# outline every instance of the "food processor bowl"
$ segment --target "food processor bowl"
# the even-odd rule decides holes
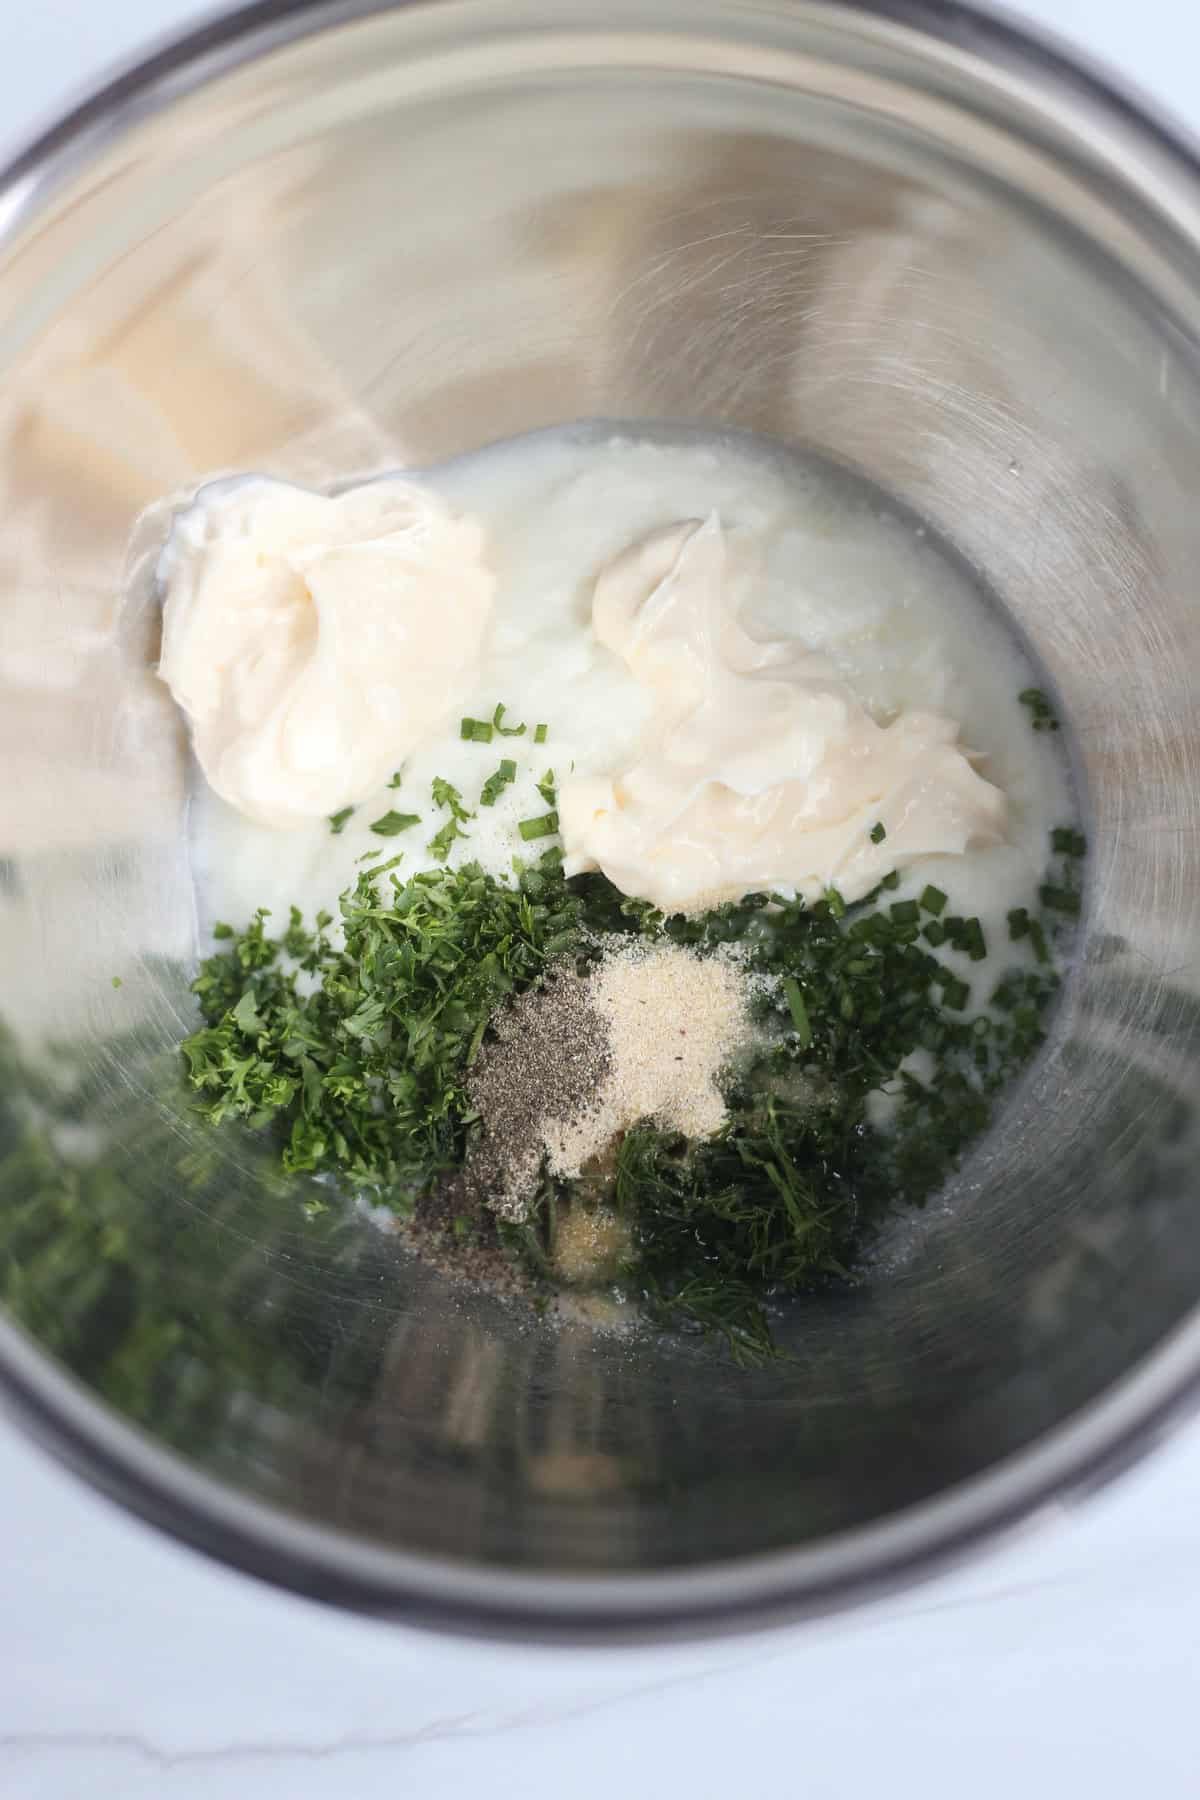
[[[881,1591],[1088,1487],[1130,1459],[1193,1397],[1200,1372],[1200,714],[1200,253],[1200,176],[1189,149],[1103,81],[1002,22],[954,5],[793,0],[444,0],[408,5],[282,0],[213,21],[114,80],[22,155],[0,180],[0,1368],[8,1400],[59,1454],[150,1519],[228,1561],[309,1594],[409,1620],[537,1637],[623,1638],[796,1618]],[[155,668],[158,621],[146,573],[165,527],[155,503],[218,474],[252,469],[312,484],[435,460],[541,426],[603,416],[762,432],[860,471],[970,562],[1034,650],[1070,734],[1091,843],[1081,949],[1045,1055],[945,1196],[885,1231],[862,1283],[779,1307],[782,1358],[747,1371],[685,1336],[607,1334],[460,1288],[328,1191],[283,1176],[254,1134],[197,1123],[179,1072],[198,942],[187,842],[188,744]]]

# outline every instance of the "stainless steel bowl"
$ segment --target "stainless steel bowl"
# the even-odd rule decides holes
[[[161,52],[90,100],[21,158],[0,186],[0,990],[5,1026],[0,1087],[0,1372],[11,1399],[53,1448],[148,1517],[225,1559],[303,1591],[399,1617],[534,1635],[658,1634],[817,1612],[903,1581],[1095,1482],[1136,1454],[1194,1392],[1200,1367],[1200,1124],[1195,1107],[1200,1006],[1200,501],[1200,179],[1188,150],[1098,79],[998,21],[935,4],[811,4],[804,0],[450,0],[392,8],[344,2],[253,6]],[[1093,839],[1085,956],[1048,1059],[949,1199],[884,1241],[871,1283],[792,1308],[784,1328],[793,1359],[748,1375],[668,1340],[639,1346],[539,1324],[454,1289],[338,1208],[310,1221],[252,1143],[195,1130],[174,1076],[195,935],[185,842],[186,746],[154,674],[154,609],[120,606],[138,515],[158,497],[222,470],[253,468],[310,481],[436,458],[535,426],[594,415],[731,424],[803,443],[859,468],[943,533],[990,581],[1036,649],[1074,726]]]

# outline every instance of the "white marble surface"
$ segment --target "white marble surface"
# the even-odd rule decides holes
[[[369,1624],[264,1589],[164,1540],[74,1482],[0,1421],[0,1795],[5,1800],[390,1800],[400,1792],[441,1800],[496,1791],[529,1800],[670,1794],[705,1800],[775,1787],[814,1800],[853,1800],[874,1790],[904,1800],[1010,1800],[1011,1794],[1194,1797],[1200,1790],[1194,1714],[1200,1646],[1200,1428],[1193,1429],[1081,1511],[1033,1530],[962,1572],[852,1617],[797,1632],[681,1650],[554,1653],[471,1645]],[[0,136],[20,137],[107,62],[194,11],[184,0],[51,0],[19,9],[10,2],[0,18]],[[1200,14],[1190,0],[1027,0],[1024,10],[1088,47],[1200,126]]]

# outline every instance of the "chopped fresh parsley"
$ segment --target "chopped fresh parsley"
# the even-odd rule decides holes
[[[463,1085],[469,1057],[500,1001],[532,984],[549,962],[577,946],[581,906],[553,871],[549,877],[536,865],[511,888],[467,864],[420,874],[381,897],[381,871],[363,871],[341,899],[343,945],[293,924],[286,943],[266,937],[262,912],[243,935],[203,963],[193,987],[206,1023],[182,1047],[203,1115],[215,1122],[232,1117],[278,1132],[287,1169],[336,1172],[351,1190],[387,1199],[402,1210],[438,1175],[461,1160],[472,1110]]]
[[[480,805],[489,807],[494,805],[504,789],[515,781],[517,770],[515,760],[502,759],[496,771],[484,782],[480,795]]]
[[[449,810],[450,817],[428,842],[427,849],[438,861],[444,862],[447,858],[454,841],[470,836],[462,829],[462,825],[474,817],[473,813],[464,808],[460,791],[442,778],[436,776],[431,783],[432,797],[436,805]]]
[[[622,894],[600,874],[566,879],[558,845],[501,882],[471,863],[400,879],[397,858],[361,872],[340,900],[342,942],[333,941],[325,913],[308,930],[296,909],[276,939],[262,910],[240,934],[224,925],[193,986],[205,1023],[183,1046],[189,1079],[209,1120],[237,1119],[274,1134],[288,1170],[333,1175],[346,1187],[405,1213],[429,1203],[435,1216],[479,1129],[465,1084],[496,1010],[564,959],[585,973],[604,934],[648,934],[712,955],[734,943],[754,985],[760,1048],[730,1081],[728,1125],[714,1138],[690,1142],[642,1121],[616,1145],[612,1203],[625,1220],[631,1247],[618,1279],[654,1320],[719,1334],[739,1361],[770,1355],[769,1296],[855,1278],[856,1259],[875,1226],[896,1204],[916,1204],[940,1185],[988,1121],[993,1098],[1043,1040],[1044,1017],[1059,987],[1046,926],[1028,907],[1009,912],[1008,939],[1030,944],[1035,960],[973,986],[930,952],[942,944],[979,963],[988,953],[981,920],[946,914],[947,894],[928,886],[918,900],[876,903],[900,878],[886,878],[869,901],[850,906],[834,889],[812,906],[763,892],[695,917],[671,917]],[[562,1210],[594,1202],[577,1184],[543,1174],[526,1221],[515,1227],[453,1189],[448,1238],[513,1255],[544,1294]],[[1062,827],[1051,841],[1069,873],[1046,880],[1040,902],[1058,920],[1079,910],[1072,873],[1079,834]],[[432,799],[448,816],[430,847],[442,860],[472,815],[451,783],[435,779]],[[538,785],[551,810],[518,826],[526,843],[557,831],[552,772]],[[504,758],[479,797],[488,806],[516,777],[516,764]],[[882,1088],[896,1099],[889,1128],[876,1129],[868,1101]],[[918,1050],[928,1059],[918,1079],[911,1059]]]
[[[462,830],[460,820],[452,815],[428,842],[426,847],[431,855],[439,862],[445,862],[455,841],[461,838],[465,839],[470,835]]]
[[[374,834],[384,837],[391,837],[409,829],[421,822],[420,815],[415,813],[403,813],[392,809],[371,824],[370,829]]]
[[[347,822],[357,809],[353,806],[348,806],[328,817],[332,835],[340,835],[343,831]]]
[[[465,822],[475,816],[463,807],[461,792],[443,778],[435,777],[431,785],[432,797],[435,804],[449,810],[456,821]]]
[[[1022,690],[1018,695],[1019,703],[1029,709],[1034,732],[1058,731],[1060,727],[1050,702],[1044,691],[1036,686]]]

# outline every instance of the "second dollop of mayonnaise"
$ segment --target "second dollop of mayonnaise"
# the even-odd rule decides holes
[[[632,761],[608,773],[566,778],[560,783],[559,810],[568,874],[599,868],[624,892],[648,899],[667,912],[692,911],[758,891],[785,891],[813,900],[832,887],[848,901],[863,896],[891,870],[933,853],[957,854],[1004,839],[1006,798],[974,769],[954,721],[931,711],[909,709],[883,724],[873,718],[826,658],[794,643],[755,641],[737,616],[741,574],[730,538],[714,515],[663,527],[614,559],[595,582],[592,619],[597,639],[622,660],[653,701],[651,717]]]
[[[478,523],[455,515],[437,495],[411,479],[383,479],[330,498],[281,482],[257,478],[210,490],[177,520],[159,569],[165,597],[160,673],[191,723],[196,755],[211,787],[238,810],[265,825],[287,827],[329,814],[366,796],[453,711],[475,676],[495,586]]]

